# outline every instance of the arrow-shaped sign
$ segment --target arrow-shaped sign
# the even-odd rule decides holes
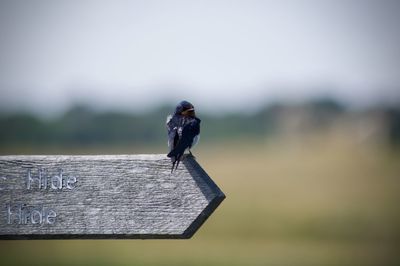
[[[177,170],[171,173],[171,161],[164,155],[102,155],[100,156],[0,156],[0,239],[39,239],[72,238],[190,238],[223,200],[225,196],[192,156],[186,156]]]

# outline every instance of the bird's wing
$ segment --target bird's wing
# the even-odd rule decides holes
[[[179,138],[179,136],[177,132],[178,131],[180,119],[179,118],[175,116],[169,115],[167,118],[166,124],[168,135],[168,146],[170,151],[175,147]]]
[[[171,151],[167,156],[170,157],[178,157],[182,156],[185,150],[192,145],[195,136],[199,135],[200,131],[200,120],[198,119],[192,119],[187,123],[185,124],[182,130],[182,135],[177,144]]]

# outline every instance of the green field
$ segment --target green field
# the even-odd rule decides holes
[[[202,143],[195,152],[199,162],[225,193],[227,198],[191,240],[134,240],[0,241],[1,265],[233,265],[400,265],[400,153],[347,139],[329,138],[325,136],[286,141],[257,141],[245,139],[215,145]],[[86,153],[137,153],[145,150],[126,147],[121,149],[86,150]],[[78,150],[65,150],[66,153],[82,153]],[[151,152],[163,152],[163,149],[154,148]]]

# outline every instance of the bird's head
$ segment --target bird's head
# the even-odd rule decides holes
[[[175,113],[180,115],[194,117],[195,115],[195,111],[194,107],[190,102],[186,101],[182,101],[177,105]]]

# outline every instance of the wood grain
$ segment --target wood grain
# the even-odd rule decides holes
[[[171,173],[171,161],[164,155],[111,155],[89,156],[0,156],[0,239],[105,238],[190,238],[222,201],[226,197],[196,161],[194,157],[186,156],[176,172]],[[39,176],[41,180],[39,187]]]

